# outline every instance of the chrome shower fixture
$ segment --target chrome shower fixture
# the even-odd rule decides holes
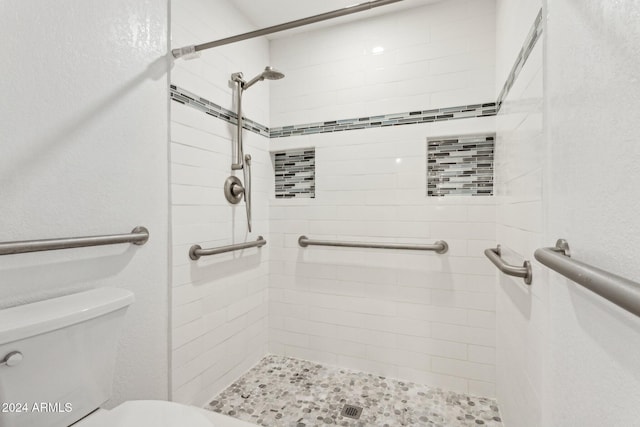
[[[256,83],[265,80],[278,80],[284,77],[283,73],[267,65],[264,71],[249,81],[245,81],[241,72],[231,74],[231,80],[236,83],[236,92],[237,100],[236,104],[237,124],[237,131],[235,156],[235,161],[231,166],[232,170],[243,170],[244,184],[235,176],[230,176],[226,179],[224,187],[224,193],[226,198],[231,204],[238,204],[244,195],[246,209],[248,230],[251,232],[251,157],[249,154],[245,155],[243,148],[243,137],[242,99],[243,92]]]
[[[244,91],[259,81],[268,80],[277,80],[281,79],[285,77],[284,73],[270,66],[266,66],[263,72],[256,76],[252,79],[247,82],[243,78],[243,73],[241,72],[233,73],[231,76],[231,80],[239,84]]]
[[[244,195],[246,210],[248,231],[252,232],[251,219],[251,155],[247,154],[244,158],[243,177],[244,175],[245,185],[243,185],[239,178],[235,176],[230,176],[225,180],[224,187],[224,193],[227,201],[233,204],[238,204]]]
[[[264,71],[260,74],[244,84],[243,86],[243,90],[246,90],[254,84],[259,81],[268,80],[278,80],[283,78],[284,74],[270,66],[266,66]]]
[[[237,84],[236,92],[237,102],[236,101],[237,127],[237,136],[236,159],[235,163],[232,163],[232,170],[236,170],[243,169],[243,157],[244,159],[242,132],[243,125],[242,110],[242,93],[259,81],[268,80],[276,80],[284,78],[284,74],[270,66],[266,66],[263,72],[247,82],[243,78],[243,72],[232,73],[231,80]]]

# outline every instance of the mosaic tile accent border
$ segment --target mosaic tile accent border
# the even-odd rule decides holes
[[[265,126],[246,118],[243,123],[243,128],[266,137],[275,138],[362,129],[445,121],[475,117],[493,116],[497,114],[497,105],[494,101],[487,103],[408,112],[356,118],[336,120],[271,128]],[[170,96],[172,100],[194,108],[233,124],[237,124],[237,116],[235,112],[231,111],[175,85],[170,85]]]
[[[322,133],[336,132],[352,130],[385,127],[453,120],[474,117],[480,117],[497,115],[496,103],[487,103],[417,111],[382,115],[312,123],[271,128],[270,137],[275,138]]]
[[[273,153],[274,164],[275,168],[275,198],[315,198],[315,148],[302,149],[290,150]]]
[[[511,70],[496,101],[486,103],[445,108],[382,115],[367,117],[353,118],[269,128],[252,120],[245,118],[243,128],[269,138],[275,138],[373,128],[444,121],[475,117],[483,117],[496,115],[532,51],[543,32],[542,8],[540,9]],[[233,124],[237,124],[236,113],[174,85],[170,85],[170,96],[172,100],[194,108]]]
[[[431,197],[454,196],[493,196],[493,168],[495,133],[487,134],[432,138],[427,138],[427,195]]]
[[[237,125],[237,114],[230,110],[224,108],[206,99],[174,85],[170,85],[170,97],[172,100],[191,107],[232,124]],[[245,117],[243,121],[243,128],[250,131],[268,138],[269,136],[269,128]]]
[[[283,356],[267,355],[259,363],[212,400],[204,409],[231,416],[260,426],[281,427],[343,426],[350,427],[397,427],[402,426],[425,427],[503,427],[498,405],[494,399],[447,391],[418,384]],[[363,408],[360,418],[356,420],[343,416],[342,411],[346,403]]]
[[[520,51],[512,68],[504,84],[497,101],[498,111],[520,73],[537,42],[540,38],[543,32],[542,9],[540,9]]]

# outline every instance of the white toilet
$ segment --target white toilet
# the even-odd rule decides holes
[[[113,288],[100,288],[57,298],[0,310],[0,410],[0,427],[65,427],[72,424],[76,427],[232,427],[254,426],[248,423],[195,407],[164,401],[128,401],[110,410],[98,409],[110,398],[118,337],[123,326],[126,309],[134,301],[134,295],[129,291]]]

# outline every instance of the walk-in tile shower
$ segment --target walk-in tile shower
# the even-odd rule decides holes
[[[15,339],[27,329],[92,312],[98,325],[113,308],[124,326],[118,336],[110,326],[113,377],[102,377],[106,396],[82,405],[83,393],[68,397],[77,413],[59,415],[91,426],[92,420],[140,417],[137,426],[158,417],[165,424],[299,426],[635,426],[640,416],[639,230],[638,145],[640,8],[636,2],[541,0],[372,0],[352,7],[349,0],[312,1],[278,0],[82,1],[61,7],[42,0],[6,0],[0,18],[3,54],[0,111],[0,319],[0,404],[10,396],[38,397],[21,379],[50,382],[68,337],[44,346],[44,335],[34,340],[52,351],[46,358],[32,358],[34,349]],[[0,407],[0,427],[44,427],[14,413],[7,416]],[[84,335],[74,348],[77,357],[103,333]],[[78,390],[91,385],[80,376]]]
[[[446,421],[447,402],[481,396],[495,409],[495,273],[482,251],[495,244],[495,202],[493,198],[495,119],[499,107],[495,85],[495,6],[491,0],[473,3],[453,1],[400,9],[324,28],[310,29],[270,40],[250,39],[232,56],[245,70],[259,69],[266,62],[285,71],[287,78],[256,87],[242,97],[242,126],[238,126],[237,80],[223,72],[221,51],[210,49],[194,60],[176,59],[172,85],[172,145],[181,157],[171,167],[180,169],[174,190],[174,211],[180,224],[174,233],[176,271],[173,294],[177,317],[173,324],[173,391],[175,400],[205,405],[269,352],[297,364],[306,359],[326,368],[337,366],[396,381],[426,384],[421,392],[439,395],[441,389],[457,393],[460,398],[441,398],[441,414],[430,417],[436,424]],[[253,241],[235,212],[219,195],[219,184],[197,184],[209,202],[194,194],[193,184],[182,170],[218,172],[215,166],[243,150],[252,152],[254,233],[266,236],[266,246],[190,261],[181,253],[190,236],[212,247]],[[198,31],[203,20],[186,7],[171,24],[179,31],[173,46],[193,44],[188,32]],[[362,420],[380,419],[389,410],[353,395],[362,408]],[[225,16],[211,6],[198,12],[218,22],[244,19],[230,9]],[[223,414],[260,413],[240,397],[233,408],[217,407]],[[405,412],[422,405],[417,399],[400,412],[415,424],[429,413]],[[466,406],[457,408],[462,423],[477,420]],[[485,421],[500,423],[497,408]],[[332,403],[331,420],[342,411]],[[195,70],[205,62],[207,75]],[[221,395],[231,400],[233,387]],[[208,210],[220,216],[198,216]],[[399,420],[392,410],[390,425]],[[301,396],[291,389],[292,402]],[[260,403],[265,409],[278,401]],[[241,67],[227,58],[228,67]],[[220,97],[204,87],[214,86]],[[221,141],[214,149],[210,138]]]

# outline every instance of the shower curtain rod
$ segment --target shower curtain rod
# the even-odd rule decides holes
[[[179,58],[183,56],[194,54],[199,51],[244,40],[262,36],[306,25],[347,15],[398,2],[404,0],[375,0],[320,14],[257,30],[218,40],[197,45],[191,45],[171,50],[174,58]]]

